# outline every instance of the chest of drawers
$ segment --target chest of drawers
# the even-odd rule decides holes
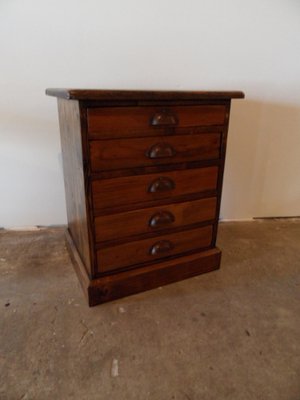
[[[61,89],[47,89],[46,94],[58,97],[58,104],[68,221],[66,236],[69,250],[79,279],[90,306],[160,286],[219,268],[221,252],[215,245],[217,232],[228,126],[231,99],[244,97],[243,92],[199,92],[121,91]]]

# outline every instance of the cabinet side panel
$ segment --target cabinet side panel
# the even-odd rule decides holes
[[[61,141],[65,187],[68,225],[68,229],[80,256],[90,277],[92,273],[88,229],[87,207],[85,194],[84,173],[83,163],[82,144],[79,104],[77,100],[70,100],[58,99],[58,105],[59,121],[61,136]]]
[[[231,104],[231,100],[228,100],[226,106],[226,117],[224,127],[222,134],[222,139],[220,155],[221,161],[219,169],[218,181],[217,186],[218,197],[217,206],[217,210],[216,215],[217,219],[215,225],[214,223],[213,240],[212,242],[214,246],[216,244],[219,221],[220,210],[222,194],[223,180],[225,161],[227,143],[227,139],[229,124],[230,110]]]

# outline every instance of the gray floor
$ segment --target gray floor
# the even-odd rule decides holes
[[[65,248],[62,229],[50,229],[33,232],[0,232],[0,304],[1,310],[0,333],[1,337],[0,356],[0,400],[52,399],[101,399],[205,400],[209,399],[252,400],[300,400],[300,220],[220,224],[219,245],[223,250],[222,270],[92,308],[87,306]]]

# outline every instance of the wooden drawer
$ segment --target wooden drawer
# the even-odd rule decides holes
[[[139,264],[175,255],[189,252],[211,246],[212,234],[212,225],[204,227],[190,230],[183,232],[179,232],[167,235],[158,236],[154,238],[137,241],[115,246],[100,249],[97,253],[98,272],[104,272],[122,268],[127,266]]]
[[[226,109],[225,105],[197,105],[195,106],[149,107],[110,107],[92,108],[88,109],[87,114],[88,133],[90,138],[103,138],[141,136],[153,136],[163,134],[164,130],[160,128],[206,126],[223,125],[226,121]]]
[[[187,226],[205,221],[209,221],[214,219],[216,215],[216,211],[217,197],[212,197],[193,201],[148,208],[121,213],[101,216],[95,218],[95,230],[96,242],[107,241],[146,233],[161,232],[165,230]]]
[[[216,190],[217,186],[218,170],[218,166],[183,170],[163,172],[159,173],[108,179],[103,179],[92,181],[92,193],[94,210],[98,210],[127,205],[131,205],[156,200],[167,199],[174,200],[174,198],[207,191]]]
[[[162,138],[140,138],[128,139],[93,141],[90,142],[90,154],[92,171],[103,170],[108,170],[165,164],[220,158],[220,151],[221,133],[205,133],[193,135],[179,135]]]

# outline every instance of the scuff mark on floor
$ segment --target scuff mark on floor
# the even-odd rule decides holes
[[[116,377],[119,376],[119,371],[118,360],[114,358],[112,361],[111,371],[111,375],[112,377]]]
[[[86,324],[85,324],[83,320],[80,320],[81,325],[84,327],[84,330],[81,337],[79,341],[79,344],[81,344],[85,338],[89,331],[89,329]]]

